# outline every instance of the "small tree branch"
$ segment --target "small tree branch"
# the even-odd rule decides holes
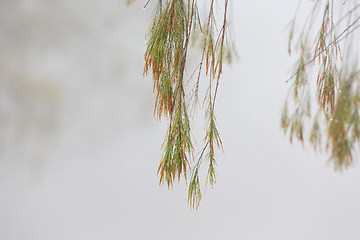
[[[336,36],[335,40],[331,41],[323,50],[318,52],[314,57],[305,64],[304,63],[303,68],[307,67],[310,63],[314,62],[317,57],[321,54],[326,51],[335,43],[337,43],[345,39],[358,28],[360,27],[360,25],[358,25],[350,31],[348,30],[355,25],[355,23],[359,21],[360,19],[360,15],[358,18],[345,29],[344,29],[342,33],[337,36]],[[298,74],[300,70],[299,70],[292,74],[290,78],[286,80],[286,84],[287,83],[291,80]],[[348,32],[345,36],[341,37],[347,32]]]

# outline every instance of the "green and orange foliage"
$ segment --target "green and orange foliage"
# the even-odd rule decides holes
[[[216,178],[215,169],[216,164],[215,157],[215,148],[222,149],[222,143],[216,126],[215,111],[215,103],[224,62],[231,51],[227,49],[228,41],[227,35],[228,29],[227,13],[228,5],[228,0],[224,0],[222,20],[219,29],[217,29],[215,6],[217,4],[215,0],[210,1],[205,24],[201,27],[201,20],[196,0],[172,0],[164,1],[160,0],[147,38],[147,46],[144,58],[145,62],[144,75],[151,73],[153,78],[154,86],[153,90],[156,96],[154,114],[158,120],[165,118],[169,123],[167,134],[163,146],[163,153],[158,170],[160,177],[160,185],[166,184],[168,187],[172,187],[174,182],[182,177],[187,181],[187,176],[190,175],[188,194],[188,203],[192,208],[197,209],[202,196],[199,177],[199,170],[205,160],[208,164],[207,182],[214,186]],[[204,98],[204,104],[206,120],[206,132],[202,149],[195,158],[191,127],[192,112],[189,106],[197,105],[199,97],[199,88],[201,76],[204,71],[209,81],[207,93]],[[187,56],[191,39],[197,31],[201,31],[202,38],[201,45],[202,52],[200,62],[191,75],[187,76]],[[192,76],[196,76],[192,90],[188,91],[187,86]]]
[[[288,81],[292,84],[282,113],[281,126],[290,137],[291,142],[294,137],[303,143],[307,137],[311,146],[316,150],[323,149],[330,153],[330,160],[334,163],[335,169],[342,170],[353,163],[360,139],[359,122],[359,100],[360,96],[359,83],[360,79],[357,68],[353,64],[358,56],[355,30],[360,26],[359,15],[360,5],[355,2],[326,0],[327,1],[315,1],[313,8],[297,37],[297,42],[293,48],[296,24],[296,16],[290,23],[289,54],[296,52],[299,58],[295,66],[295,72]],[[311,106],[311,94],[314,88],[316,92],[316,102],[315,107]]]

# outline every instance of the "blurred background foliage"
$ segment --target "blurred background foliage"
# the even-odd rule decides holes
[[[360,97],[358,60],[359,52],[358,48],[360,20],[360,4],[355,1],[315,1],[310,12],[304,10],[300,1],[294,18],[289,25],[290,30],[288,46],[289,55],[295,54],[298,59],[295,64],[294,73],[287,81],[292,85],[282,113],[281,125],[285,133],[289,134],[291,143],[294,138],[304,143],[309,143],[317,152],[322,150],[331,155],[329,159],[336,170],[342,170],[350,166],[357,157],[360,137],[359,124],[359,101]],[[306,15],[305,21],[298,21],[299,15]]]
[[[0,122],[2,130],[0,134],[0,156],[4,159],[0,164],[5,164],[5,159],[25,162],[36,165],[46,159],[54,159],[53,155],[68,149],[74,149],[85,144],[95,145],[105,137],[115,137],[126,132],[126,124],[135,119],[141,124],[145,114],[152,111],[148,99],[152,95],[145,95],[141,92],[143,88],[135,89],[142,81],[135,82],[128,77],[134,70],[139,72],[140,79],[142,59],[135,59],[136,52],[141,53],[141,49],[134,46],[144,43],[144,39],[134,40],[125,36],[133,28],[126,21],[125,11],[131,13],[132,9],[124,7],[126,3],[122,1],[109,0],[106,4],[98,0],[93,0],[81,3],[69,0],[44,1],[40,0],[21,0],[17,1],[3,1],[0,10],[0,76],[1,80],[0,95]],[[132,23],[140,26],[138,31],[146,32],[145,18],[133,18]]]

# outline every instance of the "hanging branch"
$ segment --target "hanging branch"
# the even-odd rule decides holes
[[[227,18],[228,0],[225,0],[224,16],[222,26],[215,41],[215,27],[214,0],[210,1],[210,9],[207,17],[206,30],[202,48],[203,50],[201,59],[198,69],[198,75],[195,87],[196,103],[198,98],[198,91],[202,65],[206,65],[205,72],[209,79],[209,87],[205,99],[207,103],[206,112],[206,125],[207,130],[204,140],[204,146],[199,157],[194,166],[190,167],[191,162],[194,158],[194,149],[191,137],[191,126],[185,94],[185,71],[188,49],[191,36],[199,16],[196,0],[169,0],[163,5],[159,0],[159,6],[151,28],[144,58],[145,62],[144,75],[152,73],[154,84],[155,101],[154,116],[160,121],[163,117],[169,121],[168,131],[163,146],[164,151],[158,168],[159,180],[160,185],[166,184],[170,189],[176,179],[180,180],[182,175],[187,181],[187,173],[191,172],[191,178],[189,183],[188,198],[189,205],[194,209],[198,208],[201,198],[201,192],[199,174],[202,159],[206,157],[209,163],[207,180],[211,185],[215,185],[215,146],[222,150],[222,143],[217,128],[214,108],[223,64],[225,38],[227,27]],[[216,79],[216,87],[211,86]]]
[[[209,164],[207,174],[206,183],[210,183],[212,187],[216,181],[216,174],[215,169],[216,165],[215,156],[215,146],[222,150],[222,142],[216,126],[215,107],[215,103],[219,82],[220,76],[222,72],[223,54],[224,43],[227,20],[226,19],[228,3],[228,0],[225,0],[225,6],[223,24],[216,42],[213,41],[213,37],[214,31],[212,22],[214,18],[213,13],[213,7],[214,1],[211,1],[209,13],[205,39],[208,39],[204,45],[202,56],[202,61],[204,60],[205,52],[206,54],[206,73],[209,77],[209,85],[206,96],[204,101],[207,101],[207,105],[205,114],[206,118],[206,127],[207,131],[204,140],[204,146],[198,159],[197,162],[192,171],[192,176],[189,189],[188,198],[189,204],[197,209],[201,198],[201,193],[198,179],[199,169],[204,158],[208,161]],[[213,92],[212,81],[216,78],[216,85],[214,93]],[[196,90],[198,92],[199,76],[196,85]],[[202,62],[200,64],[200,70],[201,68]],[[203,154],[207,151],[206,155]]]
[[[358,29],[359,16],[353,18],[353,12],[360,7],[360,3],[353,6],[344,6],[350,9],[336,22],[334,16],[335,10],[343,8],[343,6],[334,7],[334,0],[326,0],[320,26],[314,41],[314,45],[310,47],[307,43],[311,33],[311,26],[316,26],[315,19],[306,22],[298,40],[298,44],[295,48],[299,56],[295,73],[289,78],[287,82],[293,79],[293,84],[289,92],[292,97],[285,102],[281,120],[281,126],[290,136],[290,143],[295,136],[302,144],[306,139],[305,134],[309,129],[309,142],[315,150],[325,149],[330,155],[330,159],[336,169],[342,170],[351,165],[357,153],[360,136],[359,124],[360,95],[359,76],[357,68],[349,71],[349,62],[343,60],[350,60],[356,51],[350,48],[354,47],[354,43],[348,37]],[[312,62],[317,66],[316,91],[317,98],[316,113],[314,117],[311,116],[310,85],[309,81],[310,77],[309,67]],[[290,115],[288,104],[289,100],[294,109]],[[344,27],[340,34],[335,34],[340,27]],[[320,0],[314,4],[314,9],[319,6]],[[347,50],[344,57],[341,49]],[[292,41],[293,31],[292,27],[290,36]],[[312,16],[318,11],[313,10]],[[346,18],[348,23],[342,23]]]

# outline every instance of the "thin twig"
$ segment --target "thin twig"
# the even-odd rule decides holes
[[[148,0],[144,6],[143,8],[145,9],[151,0]]]
[[[199,100],[198,99],[198,93],[200,78],[203,62],[204,60],[205,52],[207,44],[207,40],[209,33],[210,24],[211,20],[211,16],[213,15],[213,8],[214,0],[211,1],[211,2],[209,14],[207,24],[206,34],[205,36],[204,43],[201,60],[200,62],[199,69],[198,79],[197,80],[194,95],[195,93],[195,101]]]
[[[336,37],[335,36],[335,40],[331,41],[323,50],[318,52],[314,57],[305,64],[303,65],[302,69],[309,65],[310,63],[314,62],[317,57],[321,54],[326,51],[335,43],[337,43],[341,41],[351,34],[355,30],[360,27],[360,25],[356,26],[355,28],[350,31],[349,30],[356,22],[360,20],[360,16],[352,23],[340,34]],[[297,70],[296,72],[292,74],[290,78],[286,80],[286,84],[287,83],[297,75],[301,70]],[[349,31],[343,38],[342,36],[343,34],[347,32],[348,30]]]

